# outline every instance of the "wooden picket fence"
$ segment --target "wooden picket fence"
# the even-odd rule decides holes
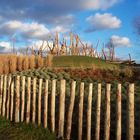
[[[64,138],[69,140],[74,138],[71,138],[72,126],[72,122],[73,118],[75,101],[76,91],[76,81],[71,81],[71,87],[69,99],[68,109],[67,111],[65,107],[66,99],[66,80],[61,80],[60,83],[59,106],[56,106],[56,94],[57,90],[56,88],[57,84],[56,80],[51,80],[51,93],[48,92],[49,84],[48,80],[34,78],[22,76],[10,77],[12,76],[2,75],[0,78],[0,115],[17,123],[25,121],[27,124],[31,122],[32,123],[38,123],[39,126],[43,123],[44,128],[49,128],[53,132],[54,132],[60,137]],[[77,117],[78,121],[77,128],[79,129],[74,132],[78,134],[78,140],[82,140],[83,133],[86,133],[86,140],[99,140],[101,131],[100,132],[101,104],[102,86],[100,82],[98,85],[97,91],[96,114],[95,134],[95,138],[91,138],[92,114],[92,104],[93,88],[93,84],[89,82],[89,90],[87,100],[88,100],[87,105],[87,109],[86,132],[83,132],[83,117],[84,91],[85,87],[84,86],[84,82],[81,82],[80,87],[80,91],[78,107],[78,115]],[[127,140],[134,140],[134,84],[129,84],[128,88],[127,109]],[[106,84],[105,104],[104,129],[104,140],[110,140],[110,129],[111,113],[110,109],[111,105],[110,102],[111,84]],[[121,136],[122,132],[121,130],[122,126],[121,111],[121,84],[118,84],[118,87],[116,95],[117,100],[116,105],[116,136],[115,140],[121,140]],[[56,126],[56,108],[59,109],[59,115],[58,123]],[[50,101],[48,100],[48,96],[51,96]],[[50,111],[50,118],[48,118],[48,114]],[[48,102],[50,102],[50,106],[48,108]],[[43,103],[41,102],[43,97]],[[38,95],[37,93],[38,90]]]

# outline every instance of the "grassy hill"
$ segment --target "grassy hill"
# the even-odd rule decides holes
[[[118,66],[114,64],[110,64],[108,63],[104,60],[102,60],[100,59],[87,56],[54,56],[52,62],[52,66],[55,67],[66,67],[70,68],[68,67],[77,68],[77,67],[84,68],[100,68],[107,69],[107,68],[111,69],[117,67],[118,67]]]
[[[34,125],[32,124],[28,124],[28,125],[24,123],[17,123],[11,122],[7,120],[4,118],[0,117],[0,140],[56,140],[56,136],[54,134],[50,133],[50,131],[49,130],[44,128],[41,126]]]

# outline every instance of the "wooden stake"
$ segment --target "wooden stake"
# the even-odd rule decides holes
[[[13,104],[14,98],[14,79],[12,79],[11,86],[11,99],[10,112],[10,120],[13,121],[13,110],[14,102]]]
[[[10,96],[11,88],[10,89],[11,85],[11,76],[9,76],[8,79],[8,89],[7,102],[7,111],[6,109],[7,113],[6,114],[6,118],[9,119],[9,113],[10,109],[9,111],[10,100]]]
[[[45,85],[44,98],[44,128],[47,128],[48,116],[48,80],[46,80]]]
[[[115,124],[117,124],[116,129],[116,140],[121,140],[121,84],[118,84],[117,94],[116,97],[117,101],[116,108],[116,116],[117,114],[116,119],[117,123]]]
[[[99,83],[98,86],[97,99],[96,112],[96,124],[95,127],[96,125],[95,132],[95,140],[100,140],[100,121],[101,107],[101,83]]]
[[[33,81],[33,95],[32,108],[32,122],[34,125],[36,118],[36,78],[34,78]]]
[[[26,115],[26,123],[28,124],[30,121],[30,109],[31,95],[31,77],[28,77],[27,80],[27,102]]]
[[[89,85],[89,91],[88,98],[88,102],[87,115],[87,140],[91,140],[91,122],[92,108],[92,93],[93,85],[91,82]]]
[[[58,128],[59,126],[58,131],[58,135],[59,139],[61,136],[63,139],[64,135],[64,122],[65,108],[65,90],[66,86],[65,88],[66,84],[66,81],[65,80],[61,80],[61,81],[60,85],[61,83],[60,88],[60,93],[59,108],[59,124]]]
[[[0,116],[2,113],[2,103],[3,91],[3,77],[5,76],[1,75],[0,80]]]
[[[51,99],[51,129],[53,133],[55,130],[55,101],[56,87],[56,80],[52,80],[52,86]]]
[[[42,87],[42,81],[44,80],[40,79],[39,80],[39,88],[38,101],[38,125],[42,124],[41,123],[41,101]]]
[[[110,138],[110,96],[111,84],[107,84],[106,89],[106,100],[105,98],[106,102],[106,106],[105,119],[104,135],[104,139],[107,140],[111,139]]]
[[[7,76],[5,74],[4,79],[4,85],[3,94],[3,98],[2,111],[2,115],[4,118],[5,114],[5,110],[6,100],[7,86]]]
[[[128,98],[127,105],[127,111],[128,113],[127,116],[128,114],[127,119],[127,125],[128,123],[127,128],[127,140],[134,140],[134,84],[129,84],[128,93],[127,100]]]
[[[19,117],[20,103],[20,76],[17,76],[16,79],[16,92],[15,96],[16,94],[15,101],[16,99],[15,104],[15,121],[16,123],[19,122]]]
[[[83,122],[83,109],[84,95],[84,83],[82,82],[80,86],[80,95],[79,106],[79,110],[78,123],[78,140],[82,140],[82,136]]]
[[[76,82],[77,81],[72,81],[71,89],[70,102],[68,112],[67,126],[66,137],[67,140],[70,140],[71,131],[72,121],[73,110],[74,108],[75,96]]]
[[[25,121],[24,120],[25,106],[25,76],[23,76],[22,79],[22,85],[21,90],[22,88],[22,92],[21,95],[22,93],[21,98],[21,122]]]

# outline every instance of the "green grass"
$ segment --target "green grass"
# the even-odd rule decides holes
[[[17,123],[12,123],[9,121],[1,117],[0,118],[0,140],[56,140],[56,136],[54,134],[50,133],[50,131],[49,130],[44,128],[41,126],[38,127],[37,125],[28,124],[28,125],[24,123],[20,123],[16,124]]]
[[[102,60],[100,59],[87,56],[54,56],[52,61],[53,65],[53,67],[75,67],[73,68],[77,67],[86,68],[92,68],[90,67],[95,68],[93,67],[100,68],[106,68],[104,69],[108,68],[111,69],[116,67],[118,66],[114,64],[110,64],[105,61],[106,60]]]

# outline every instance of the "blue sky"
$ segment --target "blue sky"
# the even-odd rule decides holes
[[[81,38],[84,42],[90,42],[95,46],[98,40],[100,41],[99,50],[101,49],[103,43],[106,44],[110,39],[116,47],[116,56],[124,59],[128,59],[128,53],[131,53],[133,59],[140,63],[140,47],[137,41],[138,36],[134,33],[133,22],[134,18],[140,15],[140,0],[134,0],[133,2],[130,0],[76,0],[78,1],[72,0],[34,0],[34,2],[31,0],[0,0],[0,41],[1,51],[7,51],[11,49],[11,39],[16,37],[16,47],[21,47],[29,45],[32,45],[33,42],[37,42],[41,40],[45,40],[50,33],[53,34],[57,31],[63,36],[67,36],[72,30],[75,34],[79,34]]]

